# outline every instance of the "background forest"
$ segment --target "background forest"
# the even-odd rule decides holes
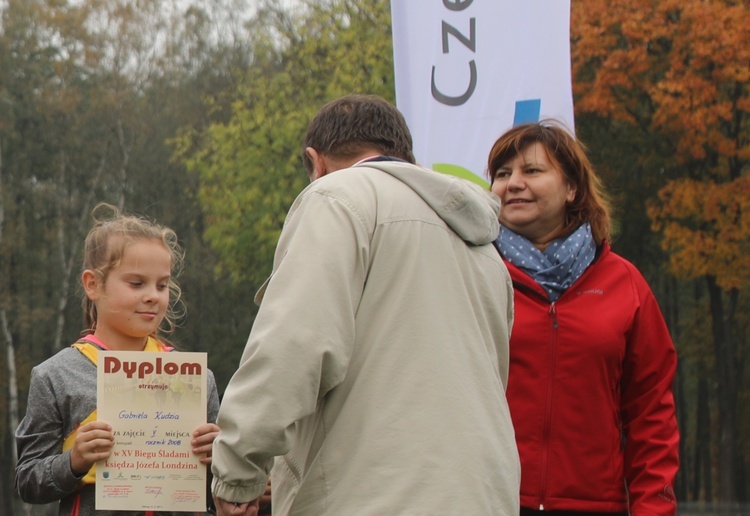
[[[32,514],[13,494],[14,430],[24,413],[31,368],[75,340],[82,328],[79,285],[80,249],[96,202],[107,201],[175,228],[186,251],[186,268],[180,278],[188,314],[172,338],[184,350],[207,351],[222,390],[236,367],[256,312],[251,298],[271,268],[272,253],[288,207],[307,181],[300,158],[302,133],[314,112],[325,102],[348,92],[375,93],[395,102],[389,4],[388,0],[139,0],[0,0],[0,350],[0,514]],[[665,314],[681,359],[675,386],[682,440],[677,496],[682,501],[747,502],[750,495],[750,385],[747,372],[750,347],[750,95],[750,1],[739,0],[572,0],[571,44],[577,132],[615,197],[618,210],[614,249],[635,263],[649,280]]]

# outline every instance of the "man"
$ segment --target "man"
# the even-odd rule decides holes
[[[512,288],[507,270],[491,244],[498,234],[499,203],[494,196],[467,181],[414,166],[411,137],[403,117],[392,105],[375,96],[350,95],[329,103],[318,112],[306,132],[304,161],[313,183],[299,195],[289,212],[276,251],[273,273],[255,298],[261,304],[239,367],[226,389],[218,420],[221,430],[213,449],[213,491],[220,514],[254,514],[273,465],[273,514],[322,515],[518,514],[520,468],[505,393],[508,364],[508,343],[512,317]]]

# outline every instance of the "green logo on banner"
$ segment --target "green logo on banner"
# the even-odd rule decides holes
[[[489,188],[489,183],[469,170],[458,165],[442,163],[433,164],[433,169],[438,172],[463,178],[473,182],[487,189]]]

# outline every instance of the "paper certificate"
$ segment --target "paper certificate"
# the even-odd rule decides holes
[[[98,358],[97,403],[97,419],[111,424],[114,436],[114,444],[110,458],[96,463],[96,510],[187,511],[205,512],[206,508],[207,469],[192,452],[191,441],[193,431],[207,420],[207,359],[205,353],[99,351]]]

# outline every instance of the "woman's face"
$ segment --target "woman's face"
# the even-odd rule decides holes
[[[500,222],[508,228],[530,240],[536,247],[543,250],[552,239],[558,236],[565,223],[566,203],[574,201],[576,190],[569,184],[562,172],[555,167],[549,159],[546,150],[542,144],[537,142],[527,146],[520,153],[493,172],[492,191],[502,199]]]

